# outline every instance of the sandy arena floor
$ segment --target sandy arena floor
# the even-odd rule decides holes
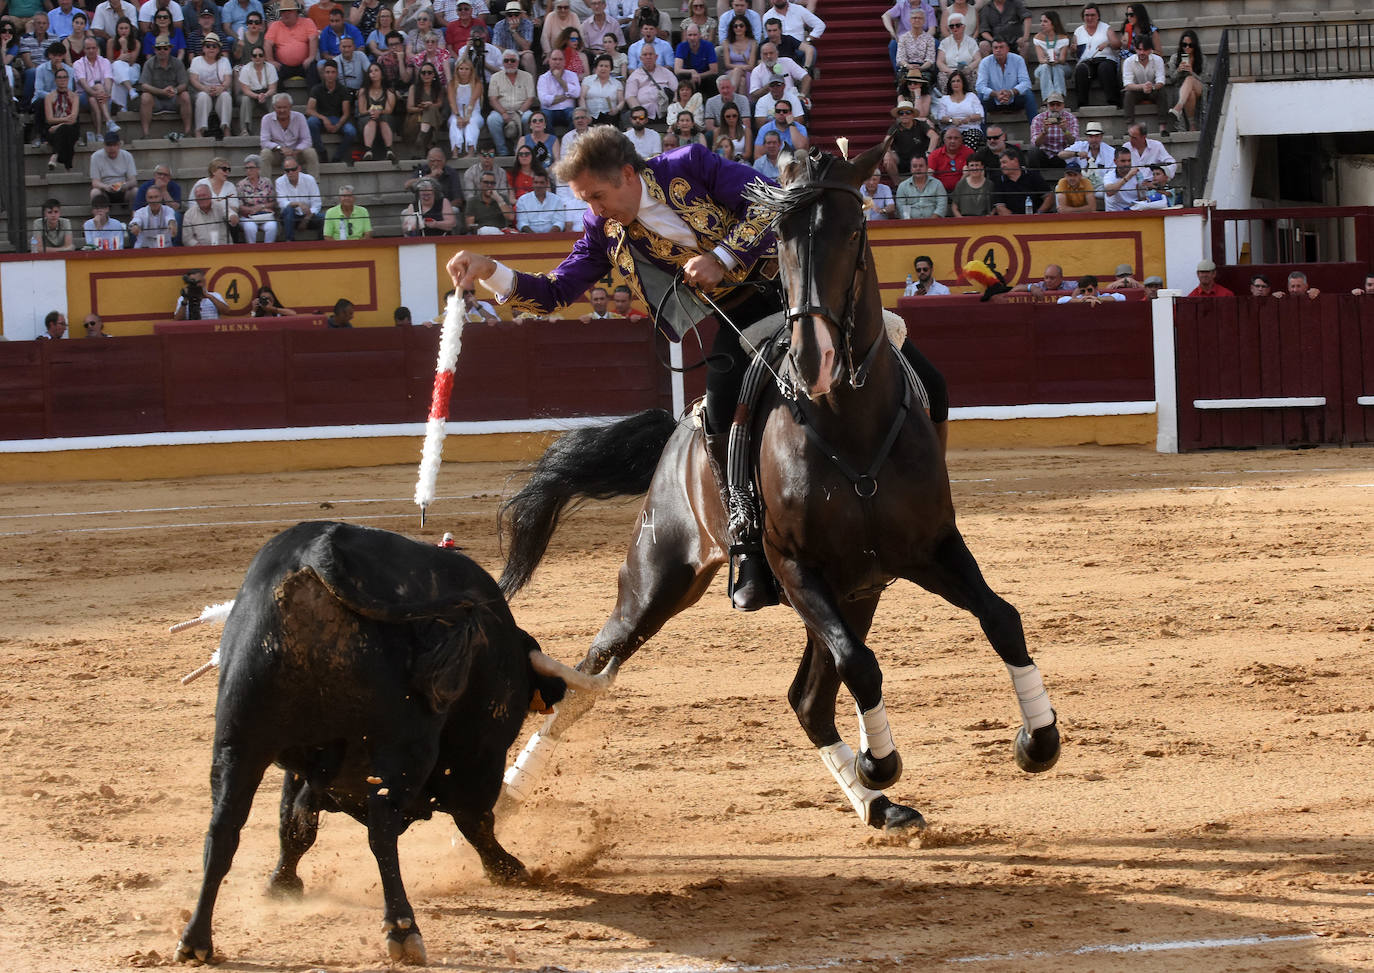
[[[1247,452],[1164,458],[1142,448],[956,452],[951,457],[962,527],[991,584],[1019,608],[1060,716],[1065,748],[1057,769],[1035,779],[1016,770],[1008,745],[1019,717],[1005,672],[970,618],[906,584],[888,592],[870,640],[886,670],[886,699],[907,772],[891,796],[920,807],[932,826],[922,837],[897,840],[862,827],[806,742],[784,699],[803,639],[796,617],[782,608],[750,616],[729,612],[720,579],[702,604],[673,622],[624,669],[617,694],[571,731],[551,776],[522,814],[501,826],[505,844],[543,877],[534,887],[492,888],[449,822],[419,823],[402,839],[402,865],[434,967],[465,970],[1172,970],[1245,971],[1374,969],[1374,569],[1374,450]],[[210,654],[217,631],[168,636],[167,626],[233,594],[252,555],[273,532],[301,520],[328,516],[416,533],[412,467],[129,484],[8,487],[0,511],[0,768],[0,969],[97,971],[166,964],[199,885],[216,680],[176,681]],[[278,770],[265,780],[216,914],[216,944],[231,971],[382,969],[380,884],[361,826],[330,816],[303,867],[305,901],[284,906],[262,895],[275,854]],[[568,523],[514,613],[553,655],[576,662],[613,602],[615,571],[638,510],[634,503],[588,506]],[[494,465],[448,466],[425,538],[451,529],[474,557],[497,570],[494,510],[510,470]]]

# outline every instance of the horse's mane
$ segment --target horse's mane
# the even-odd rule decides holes
[[[804,154],[795,155],[783,165],[779,184],[775,185],[758,178],[744,189],[744,196],[749,202],[765,210],[775,220],[812,205],[824,190],[823,182],[845,180],[851,165],[833,155],[814,148]],[[832,169],[838,178],[831,180]]]

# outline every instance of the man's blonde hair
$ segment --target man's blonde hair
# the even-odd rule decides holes
[[[648,167],[628,138],[613,126],[599,125],[591,127],[575,141],[572,147],[554,167],[554,173],[560,183],[565,184],[588,173],[618,185],[622,178],[623,167],[629,164],[637,173]]]

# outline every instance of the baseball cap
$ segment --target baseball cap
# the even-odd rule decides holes
[[[1143,280],[1143,285],[1147,287],[1152,286],[1163,286],[1163,281],[1161,277],[1157,275],[1151,275]]]
[[[1060,92],[1056,91],[1052,91],[1047,95],[1046,95],[1044,100],[1046,104],[1051,104],[1055,103],[1062,104],[1064,103],[1064,95]]]
[[[1104,132],[1103,126],[1097,121],[1087,123],[1084,130],[1086,134],[1103,134]]]
[[[1078,160],[1072,159],[1065,164],[1066,171],[1077,172],[1082,172],[1082,167]]]
[[[1204,259],[1197,264],[1196,271],[1200,272],[1213,271],[1217,270],[1214,262],[1208,259]]]
[[[785,79],[777,75],[773,75],[768,82],[769,86],[778,85],[780,86],[785,84]]]
[[[104,134],[104,144],[108,145],[119,144],[121,140],[119,133],[111,131]]]

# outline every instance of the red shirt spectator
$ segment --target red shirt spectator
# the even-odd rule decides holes
[[[1216,266],[1211,260],[1204,260],[1199,262],[1196,269],[1199,285],[1186,296],[1191,297],[1228,297],[1235,296],[1233,292],[1223,286],[1216,283]]]
[[[284,2],[279,8],[281,19],[271,24],[266,33],[266,40],[270,46],[270,59],[280,66],[291,67],[303,67],[314,56],[316,49],[314,42],[320,33],[314,22],[307,17],[300,17],[298,7]]]
[[[945,186],[947,192],[952,192],[957,186],[961,178],[965,163],[973,154],[973,151],[961,143],[959,149],[951,156],[943,146],[932,152],[928,158],[931,174]]]

